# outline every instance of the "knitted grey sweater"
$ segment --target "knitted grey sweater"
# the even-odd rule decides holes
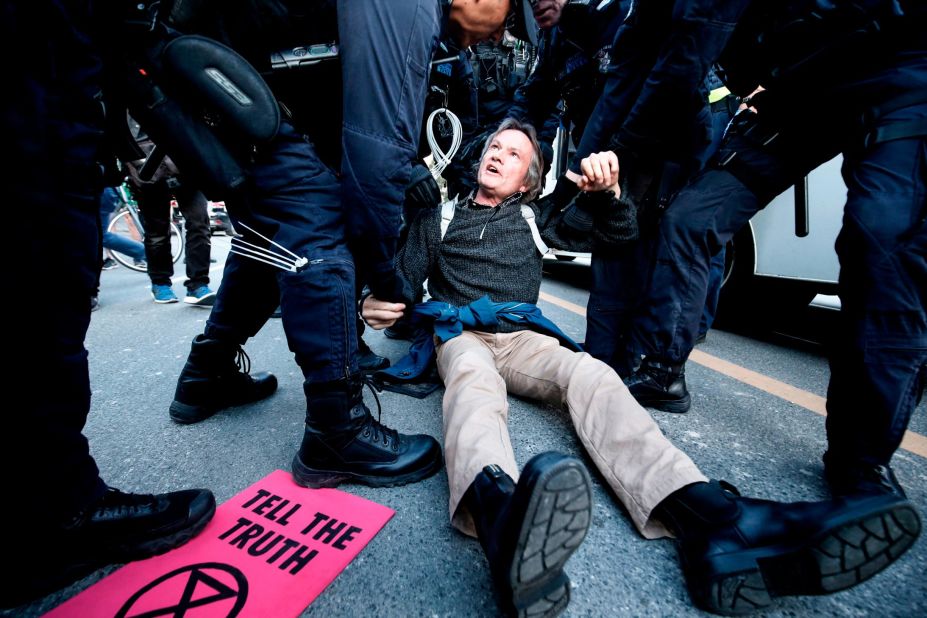
[[[479,206],[467,199],[457,202],[455,214],[442,241],[440,234],[441,208],[424,211],[411,223],[407,241],[396,258],[400,272],[416,290],[427,278],[429,293],[433,299],[457,306],[466,305],[487,294],[495,302],[520,301],[535,304],[538,299],[542,276],[542,257],[535,245],[528,225],[521,213],[520,201],[506,202],[496,207]],[[503,322],[498,331],[510,332],[524,328]]]

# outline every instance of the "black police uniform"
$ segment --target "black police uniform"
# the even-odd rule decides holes
[[[666,198],[701,166],[703,153],[711,145],[710,116],[704,84],[709,68],[726,43],[749,0],[719,2],[662,0],[635,4],[616,35],[605,88],[596,105],[570,167],[577,173],[581,159],[596,151],[611,149],[618,153],[623,193],[639,206],[639,241],[595,249],[592,260],[593,278],[587,312],[587,351],[626,376],[635,368],[639,356],[629,337],[632,315],[648,287],[657,234],[656,223]],[[675,183],[661,186],[659,180],[669,161],[674,168]]]
[[[684,362],[691,352],[706,288],[710,256],[773,198],[817,166],[842,152],[844,159],[842,174],[848,189],[843,225],[836,244],[841,266],[839,289],[841,304],[839,338],[832,355],[828,402],[826,471],[836,491],[854,491],[866,486],[865,477],[882,476],[923,393],[927,368],[927,118],[927,40],[924,11],[917,3],[877,2],[869,17],[851,21],[855,27],[842,29],[841,19],[852,20],[852,15],[833,13],[787,15],[777,3],[755,2],[721,61],[728,72],[728,83],[742,95],[761,82],[768,90],[754,99],[759,113],[737,115],[713,166],[677,196],[662,220],[656,264],[648,296],[634,325],[634,339],[649,358],[671,365]],[[817,102],[821,112],[808,111],[808,100]],[[779,24],[796,24],[798,33],[791,33]],[[775,48],[777,34],[789,43]],[[811,35],[808,40],[795,39],[803,30]],[[764,38],[772,47],[754,45]]]

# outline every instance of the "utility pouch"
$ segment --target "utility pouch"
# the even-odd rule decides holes
[[[242,57],[232,49],[211,39],[196,35],[184,35],[169,41],[160,54],[161,65],[160,72],[166,88],[192,108],[197,108],[215,131],[235,144],[263,145],[275,137],[280,127],[280,111],[272,92],[257,71]]]
[[[229,149],[205,123],[188,109],[169,97],[144,74],[129,69],[124,83],[127,103],[132,116],[139,122],[154,142],[167,152],[180,170],[186,175],[212,200],[226,199],[230,193],[240,188],[246,180],[246,174]]]

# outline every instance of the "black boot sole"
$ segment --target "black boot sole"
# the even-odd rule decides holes
[[[827,594],[852,587],[870,578],[900,557],[917,539],[921,529],[920,518],[909,503],[901,503],[851,517],[847,521],[836,522],[816,537],[799,547],[767,547],[719,557],[698,568],[712,575],[695,589],[690,581],[690,590],[696,603],[709,611],[724,615],[742,615],[767,607],[776,596],[815,595]]]
[[[687,413],[691,406],[691,396],[687,393],[683,398],[663,399],[656,398],[652,399],[643,398],[637,400],[641,406],[654,409],[665,412],[678,414]]]
[[[521,618],[552,617],[561,613],[568,604],[570,596],[569,580],[563,570],[563,566],[583,541],[591,524],[592,506],[591,484],[587,470],[577,460],[563,460],[542,471],[535,482],[519,534],[509,575],[514,613]]]
[[[267,383],[263,386],[261,391],[252,393],[248,398],[241,398],[228,402],[219,401],[211,405],[204,405],[183,403],[177,399],[173,400],[169,407],[169,415],[172,420],[180,424],[192,424],[200,422],[209,418],[221,411],[230,408],[250,404],[267,398],[276,392],[278,385],[276,377],[270,374]]]
[[[316,469],[306,465],[300,460],[298,452],[293,459],[291,470],[294,481],[298,486],[316,489],[321,488],[334,488],[343,483],[361,484],[376,487],[389,487],[400,486],[417,482],[436,474],[443,466],[443,458],[439,455],[426,466],[403,474],[395,475],[367,475],[346,471]]]

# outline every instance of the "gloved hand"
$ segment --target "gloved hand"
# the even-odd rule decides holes
[[[424,209],[436,208],[441,202],[441,194],[439,186],[429,170],[424,164],[413,164],[412,174],[406,190],[403,209],[405,213],[412,213]]]

